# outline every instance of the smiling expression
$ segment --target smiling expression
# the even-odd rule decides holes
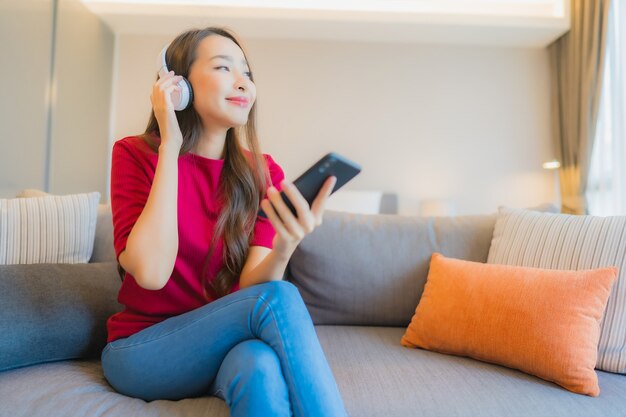
[[[196,58],[190,69],[188,79],[192,86],[194,93],[193,105],[202,120],[204,126],[220,127],[229,128],[243,125],[247,122],[249,113],[256,99],[256,87],[251,78],[251,74],[244,54],[240,47],[230,39],[217,35],[210,35],[202,40],[199,44],[196,53]]]

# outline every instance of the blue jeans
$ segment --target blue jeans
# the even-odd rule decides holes
[[[213,395],[221,398],[229,405],[232,417],[269,416],[323,417],[347,416],[339,391],[316,334],[312,321],[298,290],[293,284],[283,281],[271,281],[239,290],[194,310],[165,320],[128,337],[108,343],[102,353],[102,364],[105,377],[114,389],[123,394],[149,401],[157,399],[178,400],[184,398]]]

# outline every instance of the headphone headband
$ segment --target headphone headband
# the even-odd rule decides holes
[[[169,43],[162,48],[162,49],[159,55],[157,64],[158,66],[158,71],[160,76],[162,76],[167,73],[169,72],[166,61],[166,53],[169,46]]]
[[[180,87],[180,94],[176,94],[177,97],[173,97],[173,103],[176,111],[181,111],[189,107],[193,99],[193,92],[192,87],[188,80],[185,77],[176,84]],[[166,61],[166,54],[169,44],[164,46],[159,55],[157,64],[159,69],[158,72],[160,78],[166,75],[169,71]]]

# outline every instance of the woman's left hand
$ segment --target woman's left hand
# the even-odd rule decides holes
[[[297,212],[297,217],[293,215],[281,197],[279,192],[273,185],[267,189],[267,198],[261,202],[261,206],[276,231],[276,235],[273,241],[273,249],[285,258],[289,258],[303,238],[321,224],[326,202],[332,191],[336,182],[336,177],[332,176],[327,178],[310,207],[308,203],[293,184],[285,180],[281,182],[282,189]]]

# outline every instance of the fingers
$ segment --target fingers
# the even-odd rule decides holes
[[[174,75],[173,71],[170,72],[161,77],[154,83],[153,88],[153,93],[160,91],[164,92],[170,88],[171,86],[175,87],[182,80],[183,76]]]
[[[168,76],[157,81],[154,86],[153,91],[159,91],[163,92],[170,91],[174,88],[179,88],[178,83],[182,80],[183,76]]]
[[[306,234],[311,233],[322,221],[322,216],[326,202],[331,193],[336,183],[336,177],[330,176],[324,183],[310,209],[308,203],[297,188],[292,183],[285,181],[281,182],[282,188],[287,197],[296,210],[297,218],[291,211],[281,196],[280,192],[273,187],[268,188],[267,193],[268,198],[262,201],[261,206],[268,216],[276,231],[286,238],[302,240]]]
[[[151,95],[151,99],[153,100],[153,105],[154,103],[154,98],[157,97],[162,98],[170,96],[173,91],[179,91],[182,89],[177,85],[169,85],[165,87],[162,87],[156,90],[156,95],[154,91]]]
[[[318,227],[322,221],[322,217],[325,207],[327,201],[333,190],[337,180],[337,177],[332,176],[327,179],[313,202],[311,206],[311,212],[315,220],[315,223]]]
[[[294,184],[284,180],[281,182],[282,188],[297,212],[297,220],[307,234],[313,231],[315,224],[315,220],[310,210],[309,204]]]
[[[173,71],[165,74],[155,82],[151,96],[150,96],[153,107],[156,110],[162,107],[168,109],[172,107],[171,102],[171,96],[172,92],[181,90],[177,83],[184,77],[175,75]]]
[[[303,229],[297,220],[283,200],[277,189],[272,186],[268,189],[267,194],[271,204],[282,221],[284,226],[292,236],[300,240],[304,237],[305,234]]]
[[[289,233],[276,213],[271,203],[267,199],[263,199],[261,203],[261,207],[267,216],[277,233],[287,239],[290,236]]]
[[[155,82],[155,85],[165,85],[173,83],[178,83],[183,77],[179,75],[175,75],[173,71],[169,71],[171,72],[166,73]]]

